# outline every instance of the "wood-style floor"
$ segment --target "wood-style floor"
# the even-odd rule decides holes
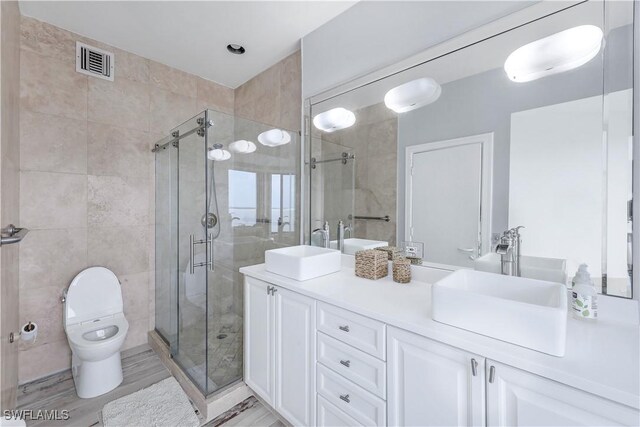
[[[109,393],[90,399],[81,399],[77,396],[70,369],[20,386],[18,392],[18,410],[31,410],[35,414],[40,410],[69,410],[69,419],[56,421],[48,420],[27,420],[27,426],[76,426],[80,427],[101,426],[101,411],[106,403],[150,386],[170,376],[170,372],[165,368],[160,359],[149,346],[145,345],[122,352],[123,380],[121,385]],[[206,424],[206,427],[233,426],[277,427],[284,426],[273,413],[252,396]]]

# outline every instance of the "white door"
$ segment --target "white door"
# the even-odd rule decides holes
[[[485,422],[484,399],[484,359],[480,357],[399,329],[388,327],[387,371],[388,375],[388,426],[483,426]]]
[[[499,363],[487,360],[486,364],[487,374],[487,426],[598,426],[621,425],[640,426],[640,413],[633,409],[533,374]]]
[[[245,277],[244,305],[245,303],[244,318],[244,380],[249,387],[268,403],[273,406],[274,399],[275,371],[274,348],[274,299],[268,291],[272,286],[265,282],[246,276]]]
[[[315,300],[285,289],[276,287],[274,292],[275,298],[275,323],[276,397],[273,407],[293,425],[315,426],[315,320],[316,315]]]
[[[449,266],[473,267],[473,259],[483,250],[488,250],[489,243],[490,207],[491,145],[492,137],[490,134],[407,147],[407,179],[406,236],[407,240],[424,243],[424,258],[427,263]]]

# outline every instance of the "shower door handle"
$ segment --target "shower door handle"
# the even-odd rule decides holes
[[[192,234],[188,237],[190,238],[189,251],[190,275],[191,274],[192,276],[195,272],[194,259],[194,244],[195,246],[194,239],[194,235]]]
[[[207,241],[208,255],[208,263],[209,271],[213,272],[214,270],[214,264],[213,249],[214,251],[212,233],[210,233],[209,232]]]

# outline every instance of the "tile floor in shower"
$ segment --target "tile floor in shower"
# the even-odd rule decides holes
[[[214,316],[209,322],[208,357],[208,387],[209,393],[242,378],[243,347],[242,317],[234,313],[227,313],[223,315]],[[205,326],[204,322],[196,322],[189,325],[183,325],[181,336],[181,351],[179,361],[190,376],[202,386],[204,385],[205,354],[204,347]],[[195,306],[189,309],[196,310]]]

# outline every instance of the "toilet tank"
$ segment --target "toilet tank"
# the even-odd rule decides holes
[[[112,271],[103,267],[91,267],[80,272],[72,281],[67,291],[64,312],[64,320],[65,326],[93,320],[103,317],[123,312],[123,303],[120,282]]]

